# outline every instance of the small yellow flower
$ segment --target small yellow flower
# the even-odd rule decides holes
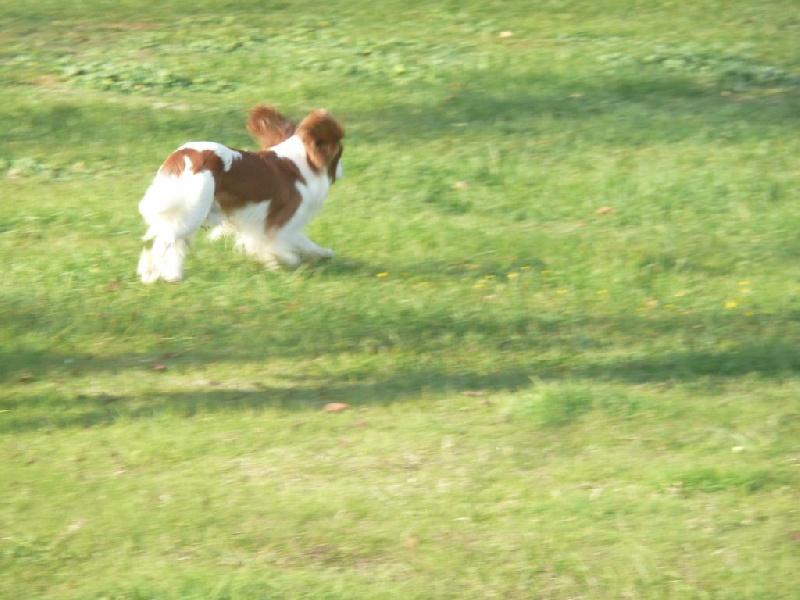
[[[739,281],[738,284],[740,286],[745,287],[749,285],[751,283],[748,281]]]
[[[511,272],[507,274],[507,277],[510,281],[519,277],[519,273],[513,272]]]
[[[607,294],[607,290],[603,289],[602,289],[595,292],[599,295],[603,295]]]
[[[676,297],[682,297],[686,295],[686,292],[684,291],[680,291],[676,293],[673,295]]]
[[[520,269],[522,271],[527,271],[531,270],[531,267],[529,266],[521,266]],[[544,274],[544,271],[543,272]]]
[[[566,289],[558,289],[557,288],[556,293],[560,295],[564,295],[568,292],[567,291]]]
[[[386,278],[388,277],[388,273],[386,272],[381,272],[375,275],[378,278]]]
[[[737,307],[738,303],[735,301],[726,301],[724,305],[726,309],[732,309]]]

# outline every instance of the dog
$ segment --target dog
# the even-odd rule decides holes
[[[295,268],[303,262],[333,257],[333,250],[318,246],[303,234],[303,229],[320,210],[333,183],[343,175],[342,157],[345,132],[341,124],[325,109],[314,110],[297,125],[269,105],[259,105],[251,110],[246,127],[262,148],[255,152],[236,149],[214,142],[190,142],[180,147],[166,158],[139,204],[139,211],[148,226],[144,241],[152,240],[152,247],[142,251],[137,270],[143,283],[153,283],[161,279],[174,283],[182,279],[184,258],[196,231],[203,226],[212,228],[211,239],[230,234],[236,235],[236,245],[272,269],[282,267]]]

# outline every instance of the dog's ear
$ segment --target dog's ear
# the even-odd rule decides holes
[[[343,148],[341,142],[345,135],[345,131],[338,121],[326,109],[318,109],[310,113],[298,126],[297,132],[305,145],[310,166],[319,171],[327,169],[332,179],[335,179],[335,173]]]
[[[246,124],[248,132],[259,144],[262,149],[267,149],[289,138],[295,133],[296,123],[285,117],[272,106],[265,104],[259,104],[251,110]]]

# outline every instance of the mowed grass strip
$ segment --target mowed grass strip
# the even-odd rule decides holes
[[[800,324],[798,157],[798,10],[786,2],[681,3],[665,6],[636,3],[392,3],[264,4],[39,2],[32,7],[2,1],[0,176],[0,449],[0,597],[64,599],[437,598],[792,598],[797,587]],[[271,101],[293,117],[325,105],[347,126],[345,171],[309,234],[338,253],[332,261],[275,274],[224,244],[197,237],[180,285],[142,286],[133,273],[144,229],[135,207],[163,157],[186,140],[210,140],[251,148],[243,123],[251,105]]]

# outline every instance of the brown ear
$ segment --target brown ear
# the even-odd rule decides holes
[[[311,112],[298,126],[297,132],[303,141],[306,148],[309,162],[313,169],[320,170],[329,168],[336,159],[341,156],[341,141],[345,135],[344,129],[334,117],[326,109],[318,109]]]
[[[260,104],[251,109],[246,125],[248,131],[254,139],[258,142],[262,149],[267,149],[287,139],[293,135],[296,129],[295,123],[278,112],[272,105]]]

